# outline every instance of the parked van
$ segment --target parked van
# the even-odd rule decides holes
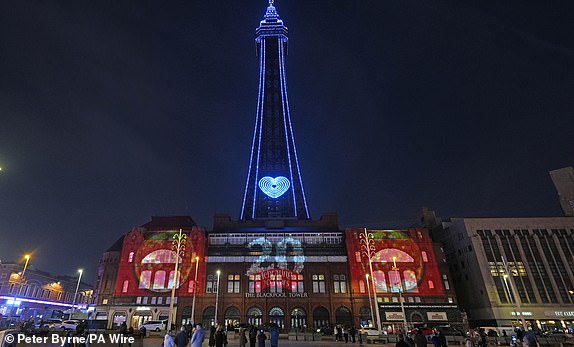
[[[138,328],[139,330],[143,326],[148,331],[154,331],[158,332],[166,329],[167,321],[165,320],[152,320],[144,323],[139,327]]]

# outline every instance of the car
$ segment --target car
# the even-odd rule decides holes
[[[417,327],[419,328],[415,328],[410,331],[409,330],[409,334],[414,335],[416,335],[419,330],[421,331],[423,335],[428,336],[434,334],[434,330],[432,328],[426,327]]]
[[[365,334],[368,336],[379,336],[379,332],[376,328],[372,327],[364,327],[359,330],[360,334]]]
[[[151,320],[142,324],[139,328],[140,330],[142,326],[148,331],[154,331],[158,332],[166,329],[166,325],[167,321],[165,320]]]
[[[61,331],[65,329],[62,324],[63,323],[61,319],[46,319],[41,322],[42,326],[40,326],[40,328],[44,327],[48,328],[49,331]]]
[[[62,326],[63,330],[76,330],[78,326],[80,323],[80,321],[76,320],[66,320],[61,323],[61,328]]]
[[[566,339],[567,338],[571,338],[574,336],[562,330],[554,330],[552,331],[548,331],[544,333],[545,336],[552,337],[558,337]]]

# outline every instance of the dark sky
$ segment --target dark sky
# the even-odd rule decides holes
[[[227,212],[237,219],[240,211],[257,101],[258,60],[255,55],[254,31],[265,11],[267,1],[61,1],[15,0],[0,2],[0,171],[0,260],[17,260],[26,251],[34,251],[33,265],[56,273],[73,275],[80,266],[93,278],[100,254],[122,234],[148,221],[152,215],[189,215],[209,229],[215,212]],[[435,209],[440,216],[557,216],[562,214],[548,170],[574,165],[574,25],[572,1],[390,1],[276,0],[277,10],[291,31],[287,69],[290,103],[303,178],[313,218],[327,211],[338,211],[342,226],[403,226],[414,222],[422,205]]]

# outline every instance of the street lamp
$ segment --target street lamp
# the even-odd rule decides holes
[[[193,296],[192,304],[191,319],[193,324],[195,324],[194,313],[195,309],[195,305],[197,286],[198,266],[199,261],[199,257],[197,255],[195,258],[196,262],[195,273],[194,281]]]
[[[368,293],[369,301],[369,305],[371,317],[371,323],[374,324],[374,315],[372,307],[372,303],[370,291],[369,282],[369,274],[366,274],[366,281]]]
[[[179,283],[179,273],[178,269],[179,261],[180,256],[183,257],[185,250],[185,245],[187,238],[187,234],[183,233],[181,228],[179,229],[179,233],[173,234],[172,249],[174,251],[175,261],[175,266],[171,294],[169,313],[167,327],[167,334],[171,331],[172,322],[174,318],[173,312],[175,295],[175,290]]]
[[[18,294],[21,292],[24,282],[24,278],[26,270],[28,266],[31,255],[29,254],[25,254],[24,256],[25,260],[25,264],[21,273],[18,279],[18,290],[14,296],[12,304],[13,306],[13,313],[17,313],[16,303]]]
[[[526,323],[520,304],[520,299],[517,295],[516,290],[514,286],[513,280],[510,274],[508,267],[508,265],[505,260],[503,256],[501,256],[501,259],[503,263],[504,269],[509,280],[512,293],[515,299],[516,307],[518,312],[516,312],[520,317],[524,330],[524,331],[528,331],[527,323]]]
[[[75,292],[73,299],[70,316],[69,319],[71,320],[73,317],[74,310],[74,306],[76,302],[76,298],[78,291],[79,287],[83,272],[83,269],[78,269],[79,275]]]
[[[216,297],[215,312],[214,319],[214,323],[217,327],[217,323],[218,305],[219,287],[220,283],[220,270],[216,270],[217,278]]]
[[[403,315],[404,333],[408,332],[407,331],[407,323],[406,316],[402,295],[402,291],[403,289],[402,284],[400,280],[400,274],[398,268],[396,264],[396,256],[392,256],[393,261],[393,265],[392,270],[396,272],[396,276],[397,276],[399,280],[400,281],[394,284],[397,285],[398,283],[399,298],[402,314]]]
[[[360,233],[359,236],[360,245],[362,254],[367,257],[369,263],[369,267],[372,285],[374,299],[375,303],[374,303],[376,315],[377,326],[377,330],[380,336],[381,332],[381,323],[377,297],[372,265],[372,257],[376,250],[374,245],[373,234],[368,232],[366,228],[364,228],[364,232]]]

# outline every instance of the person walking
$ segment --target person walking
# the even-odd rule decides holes
[[[242,327],[239,330],[239,343],[240,347],[245,347],[247,343],[246,329]]]
[[[270,343],[271,347],[278,347],[279,331],[278,327],[272,327],[270,331]]]
[[[346,344],[347,342],[348,344],[349,336],[349,330],[348,326],[345,325],[342,330],[343,332],[343,336]]]
[[[431,342],[433,343],[434,347],[440,347],[440,341],[438,336],[438,332],[435,330],[434,332],[433,330],[433,335],[431,337]]]
[[[222,325],[219,325],[216,331],[215,336],[215,347],[224,347],[228,344],[226,331],[224,329]]]
[[[175,343],[173,338],[171,334],[171,332],[166,332],[166,336],[165,334],[164,339],[163,347],[175,347]]]
[[[357,331],[355,327],[354,326],[350,326],[352,327],[349,330],[349,335],[350,333],[352,343],[355,343],[356,341],[356,335]]]
[[[257,335],[257,330],[255,326],[251,325],[249,331],[249,337],[250,347],[255,347],[256,343]]]
[[[174,341],[177,347],[186,347],[189,342],[189,340],[187,332],[185,326],[181,326],[180,330],[175,337]]]
[[[395,345],[395,347],[410,347],[408,343],[406,342],[403,334],[399,334],[398,337],[399,340],[398,341]]]
[[[263,329],[261,329],[258,335],[258,347],[265,347],[265,344],[266,336]]]
[[[440,343],[440,347],[448,347],[447,344],[446,336],[439,330],[437,334]]]
[[[199,323],[196,326],[195,330],[193,333],[191,340],[191,347],[202,347],[203,342],[205,337],[205,333],[203,329],[202,330],[202,325],[203,324]]]
[[[210,329],[209,341],[208,342],[209,347],[214,347],[215,345],[215,340],[216,328],[213,324]]]
[[[414,338],[415,346],[418,347],[426,347],[427,343],[427,339],[426,338],[420,329],[418,329],[416,334]]]

